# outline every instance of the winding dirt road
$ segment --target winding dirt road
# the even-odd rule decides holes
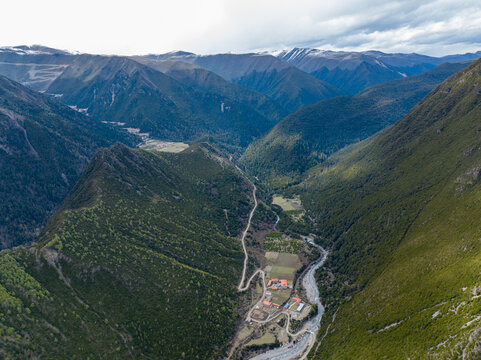
[[[253,189],[253,193],[252,191],[254,202],[254,206],[251,211],[249,215],[248,222],[244,231],[241,238],[244,255],[244,261],[242,275],[241,279],[238,286],[238,291],[241,292],[247,290],[253,277],[259,273],[262,273],[264,277],[264,272],[260,269],[255,272],[249,279],[246,285],[244,287],[243,285],[245,278],[247,268],[248,260],[248,254],[245,242],[245,239],[250,228],[253,216],[258,205],[256,194],[257,189],[255,185],[252,183]]]

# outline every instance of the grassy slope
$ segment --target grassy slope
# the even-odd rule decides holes
[[[336,276],[335,282],[325,272],[320,274],[324,300],[328,305],[328,314],[332,315],[337,303],[336,298],[341,295],[343,303],[328,334],[319,347],[315,359],[359,359],[400,358],[425,359],[432,355],[441,358],[477,358],[479,354],[479,336],[481,308],[475,296],[479,293],[481,252],[478,209],[481,186],[478,178],[481,165],[480,136],[481,60],[441,84],[404,118],[372,139],[340,152],[330,159],[330,165],[314,168],[303,185],[304,191],[303,201],[311,216],[317,216],[320,231],[332,248],[328,266]]]
[[[424,74],[392,81],[372,87],[353,97],[339,97],[328,99],[300,109],[284,118],[266,135],[250,145],[243,156],[242,161],[248,168],[259,176],[277,185],[296,180],[306,170],[323,160],[329,155],[347,145],[364,139],[391,124],[403,116],[434,87],[449,76],[467,65],[463,63],[456,64],[446,64]]]
[[[219,164],[205,145],[192,147],[180,154],[157,153],[129,149],[120,144],[97,153],[59,212],[48,224],[38,242],[29,247],[21,247],[0,253],[0,270],[0,357],[15,357],[123,359],[128,358],[165,359],[194,358],[205,359],[218,358],[224,351],[233,332],[238,316],[236,312],[238,297],[235,286],[241,272],[243,256],[239,241],[226,233],[238,234],[250,208],[247,185],[230,166]]]
[[[0,206],[2,214],[0,218],[0,248],[24,243],[35,239],[38,230],[52,214],[75,183],[91,157],[98,148],[109,145],[118,140],[133,144],[131,136],[119,132],[115,129],[95,121],[70,109],[66,106],[59,104],[45,96],[8,79],[0,76]]]

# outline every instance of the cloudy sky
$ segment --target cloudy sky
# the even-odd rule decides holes
[[[297,46],[314,47],[326,49],[364,50],[374,49],[389,52],[414,52],[437,55],[481,50],[481,0],[300,0],[134,0],[16,0],[12,1],[2,1],[0,19],[0,46],[27,44],[40,44],[63,49],[102,54],[133,54],[160,53],[180,49],[197,53],[244,52],[262,49],[282,49]]]

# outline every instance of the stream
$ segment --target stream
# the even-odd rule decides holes
[[[279,223],[280,219],[279,215],[276,215],[276,220],[274,225],[273,228],[274,231],[278,231],[277,230],[276,228],[278,223]]]

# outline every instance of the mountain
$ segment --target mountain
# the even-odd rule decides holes
[[[41,227],[52,214],[74,184],[92,155],[98,148],[109,145],[116,141],[122,141],[132,145],[134,140],[127,134],[123,134],[105,124],[99,123],[40,94],[0,75],[0,166],[2,170],[0,176],[0,206],[2,213],[0,220],[0,247],[2,248],[31,241],[35,238]]]
[[[240,298],[235,287],[242,271],[243,255],[240,242],[229,234],[238,235],[251,207],[249,185],[230,163],[220,161],[215,149],[205,144],[194,145],[182,153],[175,154],[134,150],[117,143],[109,149],[102,149],[95,155],[59,211],[49,222],[37,242],[29,246],[0,252],[0,358],[11,358],[182,359],[211,359],[223,357],[240,316],[238,308]]]
[[[142,132],[150,132],[152,136],[168,140],[189,140],[205,136],[213,136],[212,140],[222,142],[234,148],[245,146],[254,138],[266,132],[287,113],[282,107],[262,94],[238,86],[205,69],[184,63],[169,61],[161,62],[142,57],[115,57],[84,54],[72,54],[59,50],[36,46],[30,47],[21,46],[0,48],[0,73],[29,87],[46,93],[67,104],[83,111],[90,110],[88,114],[100,121],[124,122],[128,126],[141,129]],[[117,100],[111,95],[120,89],[120,95],[116,93]]]
[[[331,85],[312,76],[270,55],[253,53],[245,54],[220,54],[203,56],[182,52],[174,52],[160,55],[150,55],[149,58],[160,60],[176,60],[194,64],[211,71],[245,88],[259,92],[269,97],[283,107],[287,112],[291,112],[302,106],[327,98],[343,94],[340,90]]]
[[[168,60],[156,60],[140,56],[138,56],[133,59],[171,77],[184,85],[220,96],[224,97],[231,102],[238,102],[254,109],[264,116],[277,122],[287,113],[276,103],[260,93],[242,87],[236,84],[226,80],[213,72],[196,65],[180,61]]]
[[[60,101],[84,110],[92,117],[98,120],[119,122],[130,128],[139,128],[141,132],[147,132],[160,139],[178,141],[193,140],[203,136],[213,136],[225,143],[238,146],[247,146],[252,140],[268,131],[275,123],[278,116],[272,107],[274,114],[272,118],[267,118],[254,109],[223,96],[186,86],[161,72],[126,57],[114,57],[82,55],[77,57],[72,64],[68,66],[64,72],[52,82],[47,91],[56,95]]]
[[[371,87],[352,97],[345,96],[329,99],[304,107],[282,119],[270,132],[250,145],[242,157],[242,164],[259,177],[277,186],[294,181],[304,172],[344,146],[363,140],[393,123],[405,115],[426,95],[437,85],[451,75],[467,66],[467,62],[442,65],[433,70],[420,75],[398,79]]]
[[[311,354],[313,359],[378,359],[382,358],[397,359],[451,359],[455,358],[476,359],[480,357],[480,309],[479,304],[481,247],[479,239],[479,212],[481,153],[480,149],[481,87],[481,59],[441,83],[402,119],[373,137],[333,155],[324,163],[310,170],[304,182],[290,191],[302,194],[301,198],[330,251],[327,267],[318,273],[322,299],[328,309],[318,343]]]
[[[481,57],[481,50],[475,53],[457,54],[440,57],[435,57],[412,53],[408,54],[398,53],[385,53],[378,51],[367,51],[362,53],[369,56],[370,56],[409,75],[418,74],[441,64],[458,62],[471,61],[480,57]]]
[[[439,58],[416,54],[388,54],[377,51],[356,52],[334,51],[329,51],[307,48],[294,48],[274,53],[279,59],[293,65],[306,72],[341,89],[350,95],[354,95],[366,88],[380,83],[407,76],[419,74],[433,69],[437,66],[447,62],[459,62],[471,60],[481,57],[481,52],[448,56]]]

